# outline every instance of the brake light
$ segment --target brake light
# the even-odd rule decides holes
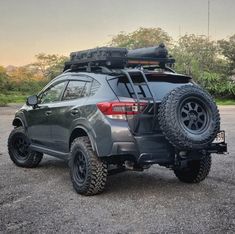
[[[138,108],[138,103],[134,102],[100,102],[102,103],[97,103],[97,106],[102,113],[112,118],[115,118],[115,116],[119,116],[122,120],[124,118],[121,118],[120,115],[135,115],[143,111],[145,108],[147,104],[148,103],[140,102],[139,105],[139,111]]]

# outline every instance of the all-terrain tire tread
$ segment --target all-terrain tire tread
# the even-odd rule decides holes
[[[30,168],[34,168],[38,166],[38,165],[41,161],[43,157],[43,154],[35,151],[31,151],[29,156],[26,162],[22,163],[18,162],[18,161],[14,156],[13,152],[12,151],[12,140],[15,134],[20,133],[25,134],[25,130],[23,126],[19,126],[21,127],[17,127],[12,130],[8,138],[8,152],[11,159],[17,166],[21,167]]]
[[[187,183],[198,183],[204,180],[208,175],[210,171],[211,165],[212,160],[210,155],[209,155],[199,160],[194,162],[194,164],[190,166],[187,170],[183,169],[179,170],[174,170],[174,172],[177,178],[181,181]]]
[[[160,105],[158,113],[158,119],[161,130],[165,137],[175,148],[184,149],[202,149],[207,147],[214,139],[220,128],[220,117],[218,109],[213,99],[209,93],[202,89],[198,86],[194,85],[184,85],[173,90],[167,95],[163,99]],[[210,107],[213,113],[213,127],[209,128],[206,136],[202,137],[200,141],[196,141],[189,139],[180,126],[177,117],[176,113],[176,109],[179,104],[181,96],[187,94],[187,92],[191,92],[206,100],[210,103]]]
[[[78,187],[78,186],[74,180],[72,174],[72,165],[73,155],[70,155],[70,163],[69,161],[70,169],[70,173],[73,185],[76,191],[81,194],[88,196],[98,194],[102,192],[104,190],[106,183],[108,171],[106,162],[102,161],[98,158],[96,154],[93,150],[89,139],[88,137],[78,137],[72,142],[70,154],[72,154],[72,153],[77,146],[83,146],[83,148],[86,152],[87,158],[87,168],[90,168],[90,172],[88,175],[89,178],[86,183],[82,188]]]

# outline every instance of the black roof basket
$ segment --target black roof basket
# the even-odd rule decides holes
[[[153,66],[158,66],[163,69],[167,66],[171,66],[175,61],[174,59],[168,56],[168,52],[164,44],[160,44],[159,46],[143,48],[131,50],[128,51],[126,48],[106,47],[102,47],[88,50],[73,52],[70,55],[70,61],[65,63],[64,71],[69,69],[74,70],[85,70],[90,71],[94,68],[101,67],[109,69],[122,69],[128,67]]]

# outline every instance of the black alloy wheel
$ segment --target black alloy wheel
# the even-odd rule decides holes
[[[15,136],[13,140],[13,151],[15,155],[15,158],[19,160],[20,161],[25,161],[29,155],[29,142],[23,134],[19,134]]]
[[[74,180],[79,184],[83,184],[85,182],[87,174],[87,164],[86,159],[82,151],[78,151],[74,160],[73,168],[73,172]]]
[[[14,128],[10,134],[8,140],[8,151],[11,159],[17,166],[22,167],[30,168],[37,167],[40,162],[41,162],[43,155],[42,153],[34,151],[30,149],[30,141],[25,131],[24,127],[20,126],[21,127]]]
[[[180,123],[185,130],[188,131],[193,134],[201,134],[207,127],[209,120],[211,117],[211,112],[207,109],[205,108],[205,104],[200,100],[197,98],[190,98],[185,100],[182,104],[179,109],[179,119]]]
[[[91,143],[88,137],[84,136],[85,137],[79,137],[73,140],[71,147],[69,159],[70,175],[73,185],[74,189],[80,194],[88,196],[98,194],[104,190],[108,173],[107,166],[107,162],[98,157],[96,153],[92,148]]]

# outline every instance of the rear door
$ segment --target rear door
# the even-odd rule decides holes
[[[62,96],[60,102],[53,104],[53,109],[52,130],[53,148],[58,151],[64,152],[68,152],[69,147],[68,147],[71,130],[71,126],[81,118],[85,115],[82,107],[86,101],[90,90],[90,86],[92,79],[88,77],[75,74],[68,76],[68,83]]]

